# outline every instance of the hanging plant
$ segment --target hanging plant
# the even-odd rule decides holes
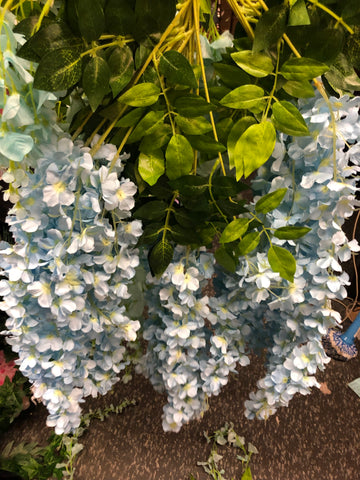
[[[163,416],[163,428],[176,431],[207,408],[207,397],[218,394],[232,372],[249,363],[248,353],[267,348],[267,373],[246,405],[247,416],[265,418],[299,392],[306,395],[317,383],[314,374],[329,361],[321,343],[322,336],[342,319],[331,307],[331,300],[347,297],[348,277],[340,264],[360,249],[356,240],[348,240],[340,228],[357,206],[355,177],[358,171],[359,101],[354,94],[360,85],[356,72],[358,35],[354,29],[360,9],[347,2],[334,2],[332,10],[316,1],[228,1],[238,23],[234,34],[217,32],[214,17],[216,2],[193,0],[163,2],[159,0],[26,2],[7,1],[0,11],[2,85],[0,159],[8,189],[4,196],[14,204],[7,218],[15,244],[0,243],[2,309],[8,314],[7,333],[22,372],[32,381],[35,396],[42,399],[50,413],[48,423],[59,433],[71,431],[80,424],[80,404],[86,396],[106,393],[119,378],[120,372],[131,362],[169,397]]]

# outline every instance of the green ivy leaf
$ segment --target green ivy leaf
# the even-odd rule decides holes
[[[243,50],[243,51],[232,53],[231,56],[238,66],[251,75],[259,78],[264,77],[272,73],[273,69],[273,64],[271,59],[268,55],[261,53],[254,53],[250,50]]]
[[[175,118],[175,122],[184,134],[193,135],[201,135],[209,132],[212,130],[212,126],[210,122],[209,122],[203,117],[186,118],[178,114]]]
[[[109,88],[110,71],[108,65],[105,60],[101,57],[96,56],[91,58],[89,62],[85,66],[82,78],[82,83],[84,91],[89,101],[92,111],[95,111],[102,101]]]
[[[161,276],[164,272],[170,263],[173,257],[174,250],[171,244],[167,241],[163,239],[155,245],[150,251],[148,259],[150,268],[153,275],[157,276]]]
[[[118,99],[119,103],[128,105],[136,107],[144,107],[152,105],[157,102],[160,92],[159,87],[152,83],[146,82],[132,87],[128,90],[122,95]]]
[[[150,111],[142,118],[133,131],[129,137],[127,143],[133,143],[138,141],[144,136],[151,133],[154,128],[163,122],[164,115],[164,111]]]
[[[289,135],[296,136],[305,136],[310,135],[310,133],[304,119],[298,109],[291,103],[287,101],[281,101],[275,102],[272,106],[272,120],[276,128],[277,129]]]
[[[191,145],[195,150],[212,155],[216,155],[220,152],[226,151],[226,147],[219,142],[214,140],[214,138],[208,135],[186,135],[186,137],[189,141]]]
[[[220,101],[221,104],[230,108],[239,109],[247,109],[251,111],[254,110],[258,111],[260,109],[264,108],[266,102],[263,97],[264,97],[264,91],[261,87],[254,85],[243,85],[233,90],[222,98]]]
[[[78,0],[78,23],[81,34],[85,39],[89,42],[97,40],[100,36],[105,30],[105,17],[103,9],[101,3],[97,0]]]
[[[257,52],[268,49],[277,43],[278,41],[286,31],[288,9],[287,5],[277,5],[264,12],[257,23],[255,31],[255,37],[253,43],[253,51]]]
[[[282,87],[286,93],[296,98],[310,98],[315,96],[314,88],[308,80],[288,80]]]
[[[75,85],[80,80],[82,72],[81,59],[79,50],[65,47],[46,53],[41,60],[36,71],[34,79],[34,88],[41,90],[54,91],[67,89]]]
[[[158,200],[154,200],[146,203],[136,210],[133,215],[135,219],[156,220],[160,220],[164,218],[166,214],[167,205],[165,202]]]
[[[260,241],[261,237],[261,233],[259,232],[254,231],[247,234],[243,237],[238,246],[238,251],[239,255],[246,255],[255,249],[258,245]]]
[[[110,81],[110,86],[114,97],[118,95],[128,84],[133,76],[134,70],[134,63],[132,50],[126,45],[121,48],[117,47],[113,50],[108,60],[108,64],[110,69],[111,74]]]
[[[243,218],[238,218],[229,223],[225,228],[222,233],[220,239],[220,243],[228,243],[237,240],[245,234],[248,228],[249,224],[249,219]]]
[[[267,194],[263,196],[259,199],[255,205],[256,212],[266,214],[279,206],[287,192],[287,188],[281,188]]]
[[[156,150],[144,152],[141,152],[139,156],[138,169],[140,175],[143,179],[146,182],[150,185],[153,186],[157,181],[165,172],[165,161],[163,153],[161,149],[156,149]]]
[[[250,126],[256,124],[254,117],[248,116],[243,117],[234,124],[230,132],[228,137],[227,144],[229,163],[229,169],[235,168],[235,161],[234,157],[236,144],[242,135],[246,130]]]
[[[179,134],[175,134],[171,138],[167,147],[165,155],[166,159],[166,173],[169,179],[173,180],[183,176],[189,174],[192,168],[194,159],[193,150],[188,140],[183,136]]]
[[[178,97],[175,101],[174,105],[176,109],[179,114],[185,117],[197,117],[200,115],[206,115],[215,107],[209,103],[203,98],[197,95],[189,94],[190,95]]]
[[[264,121],[259,124],[255,124],[248,127],[246,131],[242,134],[235,147],[234,154],[234,160],[236,171],[236,179],[238,180],[243,176],[246,178],[269,159],[274,149],[276,141],[276,130],[270,121]]]
[[[310,231],[311,231],[311,228],[298,226],[284,226],[286,227],[281,227],[275,230],[274,232],[274,236],[280,239],[289,240],[295,240],[300,238],[304,236]]]
[[[207,190],[208,186],[208,181],[206,178],[194,175],[186,175],[169,182],[170,186],[175,190],[176,190],[181,194],[187,196],[192,196],[203,195],[206,190]]]
[[[175,85],[179,84],[182,85],[186,85],[192,88],[197,88],[197,83],[194,72],[188,60],[180,53],[173,50],[171,50],[166,52],[161,56],[159,64],[159,73],[163,75],[166,79],[169,84]]]
[[[279,73],[287,79],[290,80],[309,80],[323,74],[329,70],[329,67],[325,64],[316,60],[303,57],[300,58],[291,58],[284,63],[281,68]]]
[[[304,0],[298,0],[291,6],[288,23],[289,26],[293,26],[310,25],[311,23],[308,12],[307,11],[306,5]]]
[[[269,248],[268,255],[268,260],[271,267],[274,272],[278,272],[282,278],[286,279],[290,282],[294,282],[294,276],[296,269],[296,261],[292,254],[287,250],[281,247],[273,245]]]

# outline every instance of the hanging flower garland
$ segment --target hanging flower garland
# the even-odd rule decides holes
[[[35,397],[41,399],[50,411],[47,422],[57,433],[70,432],[79,425],[83,398],[108,393],[129,363],[150,379],[156,389],[168,394],[162,420],[165,431],[179,431],[184,424],[203,413],[210,395],[218,395],[230,376],[249,363],[249,352],[267,350],[267,373],[244,406],[247,417],[267,418],[297,393],[306,394],[319,385],[314,375],[329,361],[320,342],[327,329],[342,322],[330,301],[345,299],[349,278],[340,265],[360,249],[356,239],[347,239],[341,226],[357,207],[355,178],[360,169],[359,139],[360,126],[358,97],[328,97],[317,79],[318,93],[308,81],[328,70],[327,65],[302,58],[280,28],[273,56],[244,49],[227,33],[211,44],[199,34],[200,15],[212,17],[205,3],[185,1],[168,5],[161,36],[142,64],[138,57],[148,51],[143,44],[134,56],[129,46],[136,41],[127,32],[119,34],[109,19],[118,12],[108,4],[99,10],[92,33],[78,18],[81,39],[57,20],[41,29],[42,13],[21,25],[29,40],[17,33],[15,17],[6,10],[1,11],[2,82],[0,154],[4,180],[10,185],[4,196],[14,204],[6,218],[15,243],[0,242],[0,265],[4,279],[0,280],[1,309],[8,313],[5,335],[17,356],[19,368],[32,384]],[[300,88],[309,98],[296,103],[275,98],[281,74],[286,94]],[[68,133],[76,125],[74,138],[86,128],[100,105],[102,118],[86,140],[73,140]],[[42,57],[42,35],[54,37],[59,57],[51,61],[52,49]],[[67,97],[45,92],[48,65],[58,68],[48,90],[67,89]],[[296,57],[284,62],[280,68],[280,40],[282,36]],[[252,199],[246,203],[241,196],[241,178],[251,176]],[[251,83],[251,75],[257,79],[270,76],[271,88]],[[46,2],[45,10],[56,18],[62,11]],[[281,19],[287,7],[280,7],[266,15]],[[107,15],[109,33],[102,35],[101,15]],[[68,61],[69,76],[59,74],[61,61]],[[204,88],[204,97],[191,92],[200,85]],[[232,75],[244,83],[234,89]],[[197,78],[190,63],[196,56]],[[65,122],[58,121],[65,103]],[[116,70],[122,61],[130,71]],[[38,67],[18,55],[40,62]],[[252,26],[247,24],[246,32],[251,36]],[[134,71],[134,58],[141,65]],[[81,86],[74,87],[83,73]]]

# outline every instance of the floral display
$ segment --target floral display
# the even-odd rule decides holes
[[[301,2],[301,14],[287,3],[267,8],[261,1],[250,14],[242,2],[229,2],[244,31],[220,35],[215,28],[211,1],[170,1],[166,8],[158,1],[133,1],[128,6],[78,0],[76,9],[71,2],[21,2],[0,9],[1,78],[0,164],[7,187],[3,197],[13,203],[6,220],[14,241],[0,243],[0,307],[8,316],[3,334],[18,357],[16,364],[31,383],[34,397],[44,402],[49,412],[47,422],[58,434],[72,432],[80,425],[81,405],[87,397],[108,393],[130,365],[150,379],[155,389],[168,395],[162,418],[165,431],[176,431],[208,408],[208,397],[219,394],[229,378],[250,363],[250,354],[266,351],[266,374],[245,404],[246,417],[265,419],[281,406],[286,406],[296,393],[306,394],[319,385],[315,374],[329,362],[321,342],[328,329],[342,323],[334,304],[346,298],[350,280],[342,265],[360,250],[356,238],[347,238],[341,227],[358,206],[356,177],[360,169],[360,99],[353,93],[360,83],[349,61],[353,29],[335,12],[322,10],[319,22],[329,15],[326,25],[344,38],[337,50],[317,56],[296,37],[296,29],[306,28],[313,19],[312,3]],[[12,379],[14,364],[3,370],[0,356],[0,386],[3,374]],[[348,76],[339,78],[339,59],[346,63]],[[274,19],[276,35],[267,33],[266,24]],[[294,44],[287,34],[294,33]]]

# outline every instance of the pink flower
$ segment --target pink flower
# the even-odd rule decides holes
[[[11,382],[17,370],[16,366],[14,361],[6,362],[5,355],[3,351],[0,351],[0,387],[4,382],[6,377],[10,377],[9,378]]]

